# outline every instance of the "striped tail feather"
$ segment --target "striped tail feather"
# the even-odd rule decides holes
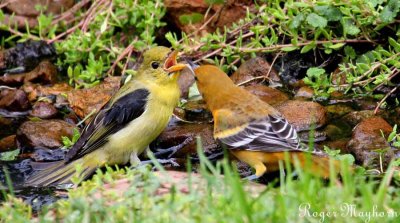
[[[38,172],[29,177],[25,183],[25,186],[45,186],[63,184],[67,184],[72,183],[70,179],[77,174],[77,169],[78,165],[82,167],[82,171],[79,173],[79,177],[82,181],[87,178],[97,169],[97,165],[93,166],[90,162],[86,162],[82,158],[66,164],[65,160],[48,163],[48,165],[44,164],[39,164],[38,168],[36,168]],[[34,170],[35,166],[33,166]]]

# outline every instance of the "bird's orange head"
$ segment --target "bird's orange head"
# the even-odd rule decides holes
[[[228,88],[232,86],[235,86],[231,79],[222,70],[216,66],[210,65],[202,65],[194,70],[196,82],[199,90],[203,95],[210,95],[214,94],[216,96],[219,94],[217,93],[223,91],[227,88]]]
[[[211,109],[219,104],[224,104],[219,101],[223,100],[225,96],[229,95],[229,91],[232,87],[236,87],[230,78],[221,69],[216,66],[210,65],[202,65],[194,70],[196,82],[199,90],[207,104]]]

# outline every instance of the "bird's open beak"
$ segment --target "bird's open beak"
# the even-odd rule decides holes
[[[164,64],[163,69],[169,73],[173,73],[174,72],[179,71],[185,68],[186,66],[185,64],[177,63],[177,60],[176,60],[178,53],[178,51],[173,51],[168,57],[166,60],[166,62]]]

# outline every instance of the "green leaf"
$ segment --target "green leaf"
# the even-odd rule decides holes
[[[337,8],[333,6],[315,6],[314,9],[318,14],[322,15],[329,21],[340,21],[341,17],[342,19],[342,14],[340,10]]]
[[[330,45],[329,48],[332,49],[336,49],[334,50],[339,49],[345,45],[345,43],[336,43],[338,44]]]
[[[16,149],[16,150],[9,151],[0,153],[0,160],[3,161],[8,161],[15,160],[15,158],[19,155],[20,151],[20,149]]]
[[[280,50],[287,52],[293,51],[298,49],[298,47],[296,46],[287,46],[289,47],[284,47]]]
[[[352,59],[355,59],[357,55],[353,47],[349,46],[345,46],[344,49],[344,51],[346,55],[347,56]]]
[[[305,18],[303,13],[300,13],[294,17],[290,25],[291,30],[292,29],[295,29],[299,27],[304,20]]]
[[[389,37],[389,44],[393,47],[396,52],[400,52],[400,43],[399,43],[395,40],[393,38]]]
[[[306,19],[308,23],[309,24],[315,28],[323,28],[327,26],[327,20],[325,18],[314,13],[310,13],[307,17],[307,19]]]
[[[353,20],[350,18],[345,18],[341,20],[341,21],[343,28],[345,34],[353,35],[353,36],[358,34],[360,31],[360,29],[355,25]]]
[[[321,75],[325,73],[325,70],[322,68],[314,67],[312,67],[308,69],[306,73],[308,77],[309,76],[314,76],[316,77]]]
[[[388,137],[388,141],[390,142],[395,138],[397,131],[397,125],[395,124],[392,131],[389,135]]]
[[[108,23],[108,21],[109,20],[105,19],[100,28],[100,33],[104,33],[106,31]]]
[[[315,42],[313,40],[313,42],[309,44],[304,46],[301,50],[302,55],[304,53],[306,53],[310,51],[310,50],[315,48],[316,46]]]
[[[400,1],[398,0],[390,0],[386,6],[385,6],[380,14],[380,19],[381,17],[382,22],[387,23],[392,23],[400,9]]]
[[[203,21],[204,15],[199,13],[192,13],[190,14],[185,14],[180,16],[179,19],[179,20],[183,25],[192,24],[198,23]]]

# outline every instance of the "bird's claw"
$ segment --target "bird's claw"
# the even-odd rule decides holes
[[[161,164],[170,164],[174,167],[180,167],[180,166],[176,161],[176,159],[172,158],[168,159],[158,159],[157,161]]]
[[[163,165],[167,164],[171,164],[174,167],[180,167],[180,165],[176,162],[174,158],[170,158],[172,159],[156,159],[155,161]],[[135,168],[146,165],[153,165],[154,163],[154,161],[152,160],[144,160],[146,161],[141,161],[139,165],[137,166],[133,166],[130,168]]]
[[[193,139],[192,137],[188,137],[181,143],[175,146],[169,147],[171,148],[163,149],[157,149],[155,153],[154,154],[155,157],[158,157],[165,154],[170,154],[166,157],[169,158],[170,158],[178,151],[193,141]]]
[[[248,176],[244,178],[245,180],[252,181],[256,180],[260,177],[254,174],[249,176]]]

